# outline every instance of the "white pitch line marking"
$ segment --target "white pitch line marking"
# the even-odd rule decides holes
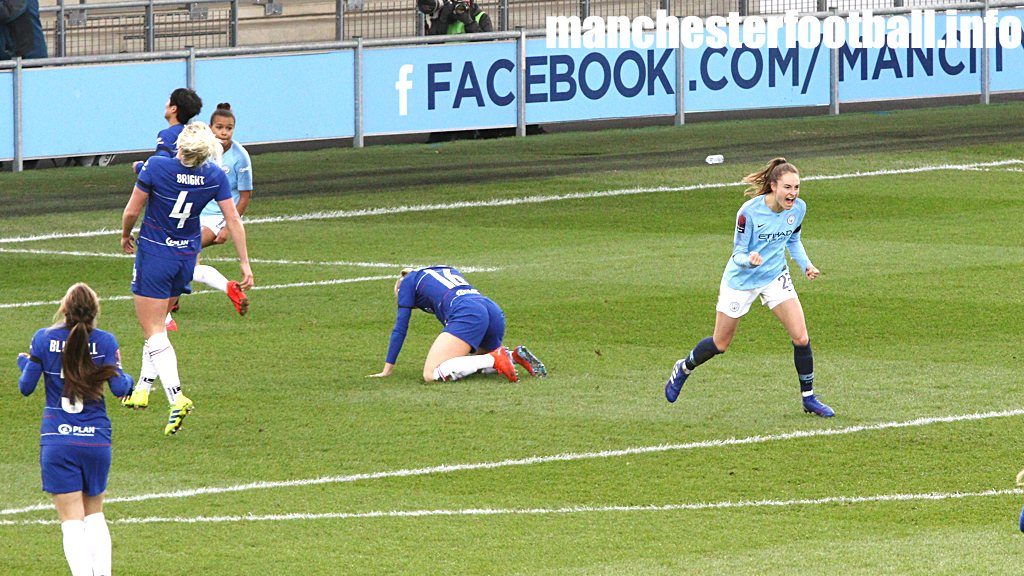
[[[485,207],[497,207],[550,202],[567,200],[600,198],[664,192],[676,192],[700,190],[748,185],[742,182],[724,182],[699,184],[684,186],[623,189],[551,195],[530,196],[437,204],[429,204],[318,212],[297,215],[250,218],[245,220],[245,225],[272,223],[391,215],[409,213]],[[1024,164],[1024,160],[1008,159],[998,161],[964,164],[946,164],[830,175],[815,175],[802,177],[802,181],[831,180],[909,174],[945,170],[972,170],[980,168],[1006,166]],[[0,238],[0,243],[16,243],[65,238],[80,238],[120,234],[120,229],[105,228],[89,231]]]
[[[273,264],[311,266],[343,266],[369,268],[392,268],[397,270],[407,267],[414,267],[424,266],[420,264],[354,261],[324,261],[250,258],[250,263],[257,264]],[[103,258],[126,259],[134,259],[136,256],[122,253],[35,249],[0,248],[0,253],[40,255],[90,257]],[[493,272],[499,269],[494,267],[478,267],[453,265],[459,270],[467,273],[480,272]],[[228,257],[204,257],[202,262],[238,262],[238,258]]]
[[[351,278],[301,282],[260,286],[255,286],[249,290],[270,290],[305,287],[335,285],[390,279],[395,280],[397,275],[387,275],[385,276],[371,276]],[[60,299],[50,301],[40,301],[0,304],[0,309],[33,307],[60,304]],[[135,296],[129,295],[117,295],[113,296],[101,297],[102,302],[131,300]],[[193,295],[221,293],[215,290],[201,290],[192,292]]]
[[[462,471],[494,469],[508,467],[617,457],[633,455],[753,444],[807,438],[845,435],[862,432],[916,427],[939,423],[949,423],[1010,417],[1024,415],[1024,408],[1003,411],[934,417],[923,417],[901,422],[889,422],[832,429],[804,430],[778,434],[700,441],[678,444],[665,444],[595,452],[569,453],[485,462],[447,465],[315,478],[280,481],[261,481],[224,487],[206,487],[168,492],[106,498],[105,503],[132,502],[159,499],[189,498],[193,496],[278,488],[354,482],[358,481],[440,474]],[[0,515],[8,515],[52,508],[52,503],[47,503],[0,510]]]
[[[1024,489],[1012,489],[940,493],[902,493],[867,496],[833,496],[811,499],[702,502],[677,504],[618,506],[573,506],[554,508],[484,508],[401,510],[360,512],[299,513],[264,515],[175,517],[130,517],[107,520],[114,524],[143,524],[166,523],[189,524],[282,521],[362,519],[520,515],[550,515],[592,513],[622,513],[690,511],[754,508],[783,508],[787,507],[918,501],[938,501],[1024,494]],[[59,520],[0,520],[0,526],[57,525]]]

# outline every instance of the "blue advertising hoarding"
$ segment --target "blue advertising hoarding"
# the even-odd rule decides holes
[[[1014,48],[1003,48],[1001,45],[991,49],[989,58],[990,66],[990,88],[991,92],[1019,91],[1024,90],[1024,44]],[[999,11],[1004,14],[1013,16],[1024,22],[1024,10]]]
[[[547,48],[544,40],[529,40],[527,44],[526,69],[526,118],[531,123],[544,123],[593,119],[668,115],[675,114],[675,51],[666,49],[607,49],[596,51],[583,49]]]
[[[0,114],[4,114],[0,119],[0,159],[11,159],[14,155],[14,139],[13,112],[6,104],[0,107]],[[0,102],[9,103],[13,103],[13,72],[6,71],[0,73]]]
[[[205,104],[198,118],[206,123],[219,102],[229,102],[237,118],[236,137],[242,142],[270,142],[348,137],[354,135],[354,84],[353,55],[351,51],[282,56],[230,58],[201,60],[196,61],[195,89]]]
[[[48,157],[68,155],[83,155],[128,150],[155,149],[157,132],[167,126],[163,118],[164,106],[173,90],[185,84],[186,64],[180,61],[111,65],[24,69],[22,89],[24,157]]]
[[[515,101],[516,83],[515,65],[516,47],[515,42],[490,42],[401,48],[366,49],[363,56],[364,82],[364,133],[372,135],[515,126],[517,122]]]

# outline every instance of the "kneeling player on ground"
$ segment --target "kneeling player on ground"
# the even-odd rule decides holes
[[[397,318],[392,333],[384,370],[370,377],[384,377],[391,374],[407,333],[412,310],[416,308],[435,315],[444,327],[429,350],[423,369],[423,377],[425,382],[457,380],[478,372],[487,373],[498,372],[512,382],[518,381],[518,374],[513,362],[523,366],[531,375],[542,377],[548,374],[542,362],[524,346],[518,346],[511,352],[502,345],[505,329],[505,317],[500,307],[473,287],[453,268],[445,266],[403,269],[394,289],[398,306]]]

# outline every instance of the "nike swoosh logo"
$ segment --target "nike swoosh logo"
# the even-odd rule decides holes
[[[762,225],[757,225],[757,227],[755,228],[759,229],[765,225],[766,224],[760,224]]]

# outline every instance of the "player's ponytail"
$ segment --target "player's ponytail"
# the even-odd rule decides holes
[[[200,122],[195,122],[185,126],[176,142],[181,162],[187,167],[194,168],[211,159],[218,162],[223,150],[221,145],[212,132],[207,124]]]
[[[97,366],[92,359],[89,344],[89,335],[95,325],[99,312],[99,297],[87,284],[77,283],[69,288],[60,305],[55,320],[63,319],[61,323],[69,329],[69,335],[62,354],[62,369],[64,384],[62,395],[72,400],[90,401],[102,399],[103,383],[117,375],[118,371],[114,365]]]
[[[749,174],[742,181],[750,185],[744,192],[745,196],[756,197],[771,192],[771,184],[777,181],[783,174],[790,173],[800,174],[796,167],[788,162],[785,158],[780,157],[774,159],[763,169],[757,172]]]

